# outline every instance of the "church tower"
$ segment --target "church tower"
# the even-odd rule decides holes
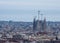
[[[35,33],[36,29],[36,16],[33,21],[33,33]]]
[[[43,25],[43,31],[46,32],[47,24],[46,23],[46,19],[45,17],[43,23],[44,27]]]

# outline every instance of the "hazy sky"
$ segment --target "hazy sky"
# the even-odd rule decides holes
[[[47,20],[50,21],[60,21],[60,0],[0,0],[0,20],[6,20],[10,21],[8,20],[19,21],[32,21],[35,15],[36,17],[38,13],[37,11],[40,10],[41,11],[41,15],[42,13],[44,18],[45,16]]]

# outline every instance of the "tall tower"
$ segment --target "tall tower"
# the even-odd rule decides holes
[[[33,24],[33,33],[35,33],[36,29],[36,17],[34,17]]]
[[[38,9],[38,21],[39,19],[40,11]]]
[[[39,17],[40,19],[39,14],[40,16],[40,11],[38,11],[38,16],[37,25],[37,29],[38,33],[40,30],[40,22]]]
[[[46,18],[44,18],[44,24],[43,29],[45,33],[46,31],[47,26],[46,23]]]
[[[41,15],[41,21],[43,17],[43,14],[39,14]]]
[[[39,9],[38,11],[38,19],[39,21],[39,17],[42,21],[43,14],[40,14],[40,13]],[[40,15],[40,17],[39,16]]]

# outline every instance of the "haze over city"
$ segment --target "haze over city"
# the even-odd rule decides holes
[[[59,17],[60,19],[60,0],[0,0],[0,20],[10,21],[8,20],[17,21],[33,21],[34,16],[37,16],[38,12],[39,9],[40,11],[40,13],[43,14],[43,17],[46,17],[47,21],[60,21]]]
[[[0,0],[0,43],[60,43],[60,0]]]

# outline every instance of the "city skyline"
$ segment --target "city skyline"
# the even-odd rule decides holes
[[[38,14],[38,10],[40,10],[40,13],[43,14],[43,18],[46,17],[47,21],[60,21],[59,17],[60,19],[60,7],[59,3],[60,5],[60,0],[0,0],[0,20],[10,21],[8,20],[17,21],[33,21],[34,16],[37,16]],[[41,19],[41,18],[40,17],[40,19]]]

